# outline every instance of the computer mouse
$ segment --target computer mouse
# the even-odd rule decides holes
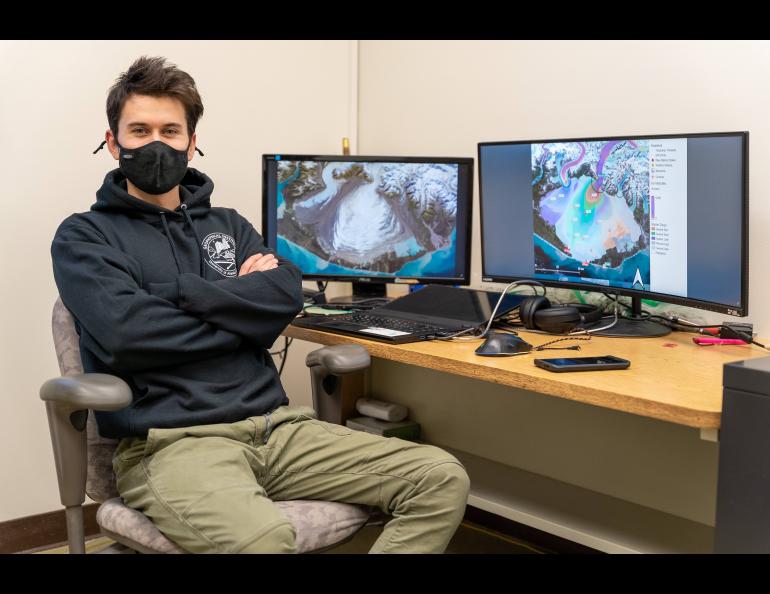
[[[532,345],[514,334],[502,332],[492,332],[487,337],[484,343],[479,346],[475,351],[476,355],[487,356],[509,356],[527,353],[532,350]]]

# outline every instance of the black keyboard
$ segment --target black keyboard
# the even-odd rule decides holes
[[[416,334],[434,334],[448,332],[447,328],[443,327],[404,319],[379,316],[374,316],[364,313],[352,313],[340,315],[334,317],[335,321],[343,321],[368,326],[383,328]]]

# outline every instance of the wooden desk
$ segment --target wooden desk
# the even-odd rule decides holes
[[[769,352],[755,346],[724,346],[702,347],[693,344],[691,333],[673,333],[661,338],[628,339],[592,337],[590,341],[580,341],[581,351],[545,351],[533,354],[502,358],[479,357],[473,353],[480,341],[458,342],[432,341],[397,345],[289,326],[284,335],[324,345],[361,344],[374,357],[481,380],[700,429],[702,437],[715,441],[721,418],[723,365],[728,362],[768,356]],[[470,505],[605,552],[667,552],[705,553],[713,551],[715,530],[713,526],[694,521],[452,448],[450,444],[436,444],[455,454],[464,464],[471,478]],[[564,356],[595,356],[609,354],[631,360],[629,370],[557,374],[534,367],[531,359]],[[352,390],[341,404],[342,422],[354,411],[353,403],[360,391]],[[542,344],[556,337],[522,331],[521,336],[534,345]]]
[[[676,332],[660,338],[619,338],[593,337],[589,340],[565,344],[580,344],[581,351],[547,351],[511,357],[480,357],[473,352],[482,340],[465,342],[429,341],[397,345],[290,326],[283,333],[288,336],[324,345],[343,344],[362,344],[372,356],[509,386],[701,429],[719,429],[722,401],[722,371],[725,363],[746,359],[768,356],[770,352],[755,346],[697,346],[692,341],[693,333]],[[632,363],[628,370],[597,372],[553,373],[534,366],[532,358],[610,355],[628,359]],[[521,331],[522,338],[535,345],[543,344],[558,337]]]

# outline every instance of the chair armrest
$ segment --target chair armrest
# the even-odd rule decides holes
[[[115,376],[97,373],[81,374],[51,379],[44,383],[40,390],[40,399],[73,410],[86,410],[113,411],[121,409],[129,405],[132,399],[131,389],[125,381]]]
[[[370,356],[364,347],[357,345],[336,345],[321,348],[309,353],[306,358],[306,365],[311,368],[318,366],[323,368],[331,374],[340,375],[351,373],[365,369],[370,366],[371,361]]]
[[[310,372],[313,407],[317,413],[320,420],[332,423],[342,424],[354,413],[356,400],[364,394],[364,372],[371,363],[370,355],[361,345],[335,345],[321,348],[309,353],[305,359]]]
[[[88,373],[50,379],[40,388],[40,398],[45,401],[62,505],[68,508],[79,506],[84,502],[87,470],[86,441],[86,426],[88,410],[114,411],[125,407],[132,402],[132,392],[127,383],[118,377],[106,374]]]

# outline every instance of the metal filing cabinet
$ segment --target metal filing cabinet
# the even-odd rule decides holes
[[[725,364],[723,379],[723,403],[719,442],[719,463],[715,539],[715,552],[720,553],[770,553],[770,357]]]

